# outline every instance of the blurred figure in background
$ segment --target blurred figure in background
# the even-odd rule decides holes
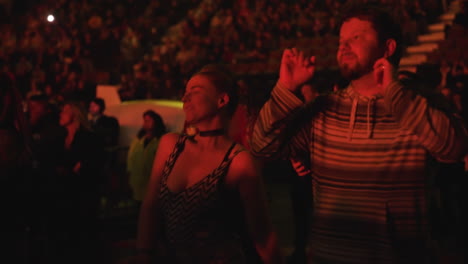
[[[57,240],[57,261],[63,263],[66,259],[66,263],[81,263],[96,259],[97,249],[98,219],[100,195],[100,182],[102,182],[103,146],[99,138],[92,130],[88,121],[84,105],[68,101],[62,108],[59,121],[60,125],[65,128],[67,133],[64,143],[64,151],[61,157],[58,177],[55,183],[56,213],[55,221]]]
[[[35,198],[31,200],[32,208],[33,209],[31,219],[35,223],[32,227],[32,231],[38,234],[37,238],[44,237],[49,238],[50,231],[55,228],[49,224],[54,222],[55,209],[53,205],[57,198],[54,194],[54,187],[58,177],[57,170],[64,151],[64,144],[66,133],[66,129],[59,125],[58,114],[49,103],[48,98],[45,94],[32,95],[27,102],[28,108],[28,116],[31,127],[32,139],[32,150],[34,154],[32,177],[33,187],[34,185],[33,194]],[[38,247],[32,248],[34,258],[45,257],[45,253],[50,250],[47,243],[41,243],[40,238],[37,242]]]
[[[31,96],[28,101],[28,116],[31,127],[33,148],[35,159],[34,167],[39,174],[38,184],[47,184],[54,176],[57,167],[57,163],[63,153],[66,132],[65,128],[59,125],[58,114],[60,113],[55,112],[49,103],[47,96],[43,94]]]
[[[0,208],[2,208],[2,216],[0,222],[0,246],[3,252],[2,257],[13,261],[19,263],[27,261],[28,254],[27,250],[28,228],[28,215],[30,210],[29,195],[31,186],[30,177],[31,162],[30,137],[29,130],[23,110],[22,99],[13,79],[8,75],[4,73],[0,73],[0,189]]]
[[[112,183],[116,181],[117,173],[117,158],[119,142],[120,126],[119,122],[116,117],[105,115],[106,105],[104,99],[96,97],[89,102],[88,113],[88,119],[92,129],[96,134],[103,145],[104,149],[103,168],[103,173],[100,189],[103,195],[103,198],[106,198],[105,203],[108,208],[114,205],[118,198],[112,188],[113,184]]]
[[[89,105],[89,112],[88,117],[91,127],[98,136],[102,138],[105,148],[112,148],[118,145],[119,134],[119,130],[120,126],[118,121],[115,117],[109,116],[104,113],[106,108],[105,101],[101,98],[94,98]]]
[[[127,170],[129,174],[129,184],[132,191],[133,199],[138,202],[142,201],[145,195],[153,164],[154,159],[159,143],[161,136],[166,133],[166,128],[161,116],[152,110],[147,110],[143,115],[143,125],[136,137],[132,142],[129,149],[127,157]]]

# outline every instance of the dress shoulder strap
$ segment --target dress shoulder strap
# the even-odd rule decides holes
[[[230,155],[232,151],[237,144],[237,143],[234,142],[227,151],[223,159],[223,162],[229,159],[230,157]]]
[[[180,135],[178,138],[173,150],[166,162],[163,171],[163,177],[162,179],[164,184],[166,182],[167,178],[171,171],[176,161],[180,154],[184,149],[185,147],[185,143],[188,137],[184,135]]]
[[[238,144],[234,142],[228,150],[222,162],[218,168],[219,170],[217,171],[222,172],[222,175],[226,175],[227,173],[227,171],[233,159],[241,152],[247,150],[242,147],[237,149],[238,150],[232,151],[234,150],[236,145],[238,145]]]

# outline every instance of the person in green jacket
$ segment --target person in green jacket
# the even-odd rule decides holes
[[[137,201],[141,202],[146,193],[146,189],[152,168],[154,158],[159,142],[161,136],[166,133],[166,128],[161,116],[152,110],[148,110],[143,113],[143,125],[136,138],[132,142],[129,149],[127,157],[127,170],[129,174],[129,184],[133,193],[133,199]]]

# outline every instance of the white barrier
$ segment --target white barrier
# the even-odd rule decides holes
[[[182,132],[184,125],[185,115],[182,109],[182,102],[178,101],[162,100],[136,100],[134,101],[126,101],[119,104],[112,104],[106,107],[105,114],[107,115],[116,117],[119,121],[120,127],[119,145],[123,147],[128,147],[133,139],[137,134],[143,124],[143,113],[150,109],[159,114],[162,118],[167,128],[168,132]]]

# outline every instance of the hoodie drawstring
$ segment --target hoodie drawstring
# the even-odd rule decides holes
[[[357,108],[359,99],[358,100],[358,96],[353,98],[352,106],[350,114],[349,128],[347,137],[350,142],[351,140],[354,129],[356,121]],[[368,99],[367,106],[367,134],[367,138],[371,138],[372,134],[372,122],[371,117],[373,113],[371,113],[375,103],[375,97],[372,97]]]
[[[355,122],[357,109],[358,99],[359,98],[355,97],[353,99],[351,112],[350,115],[350,120],[348,134],[348,140],[351,141],[351,137],[354,129]]]
[[[375,98],[374,97],[370,98],[369,97],[367,108],[367,138],[371,138],[372,133],[371,124],[371,104],[373,108],[373,106],[375,102]]]

